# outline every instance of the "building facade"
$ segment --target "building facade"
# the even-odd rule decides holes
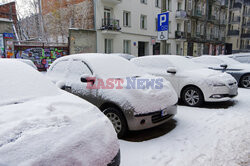
[[[217,55],[225,53],[225,47],[226,29],[227,11],[228,9],[226,0],[186,0],[186,10],[188,19],[185,23],[185,36],[187,40],[184,44],[184,55],[195,56],[199,56],[203,54]]]
[[[250,51],[250,1],[248,0],[230,0],[229,3],[228,17],[227,36],[227,41],[228,43],[232,43],[232,48],[233,52],[235,52]]]

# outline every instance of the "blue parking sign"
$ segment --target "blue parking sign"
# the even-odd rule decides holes
[[[157,31],[161,32],[159,31],[168,31],[169,21],[169,12],[164,13],[158,14],[158,24],[157,28],[158,26]]]

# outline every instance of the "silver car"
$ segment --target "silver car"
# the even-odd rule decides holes
[[[225,56],[215,56],[203,55],[203,56],[191,59],[195,62],[204,64],[209,68],[211,69],[229,73],[230,74],[237,80],[239,86],[245,88],[250,88],[250,65],[248,64],[243,64],[235,60]]]
[[[172,118],[176,114],[177,110],[176,104],[178,99],[177,95],[172,86],[168,81],[161,77],[152,76],[143,72],[135,65],[129,61],[116,55],[96,54],[80,54],[59,58],[54,62],[48,71],[47,76],[60,88],[79,96],[95,105],[111,120],[118,135],[118,137],[122,137],[129,130],[140,130],[150,128],[161,124]]]

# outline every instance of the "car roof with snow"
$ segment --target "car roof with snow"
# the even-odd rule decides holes
[[[81,60],[85,62],[90,68],[93,72],[99,75],[115,78],[113,77],[125,77],[141,75],[147,74],[146,73],[142,71],[135,65],[129,61],[123,58],[116,55],[109,54],[91,53],[89,54],[76,54],[59,58],[52,64],[49,70],[49,74],[53,69],[53,68],[58,62],[68,60]]]

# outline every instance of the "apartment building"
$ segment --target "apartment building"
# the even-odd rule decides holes
[[[42,10],[46,33],[47,33],[51,42],[67,42],[68,38],[68,28],[74,29],[78,28],[88,30],[94,30],[96,33],[96,40],[91,44],[96,45],[96,52],[101,53],[126,53],[141,56],[155,54],[160,54],[160,44],[157,40],[156,21],[157,16],[161,11],[160,4],[161,6],[161,0],[62,0],[61,3],[51,0],[42,0]]]
[[[229,3],[228,18],[227,37],[227,41],[228,43],[232,43],[232,48],[233,52],[249,51],[250,49],[250,1],[248,0],[230,0]]]
[[[187,40],[184,44],[184,50],[182,54],[192,56],[199,56],[203,54],[208,54],[212,55],[225,54],[225,45],[227,12],[228,9],[226,0],[186,0],[186,11],[188,20],[185,21],[185,33]]]

